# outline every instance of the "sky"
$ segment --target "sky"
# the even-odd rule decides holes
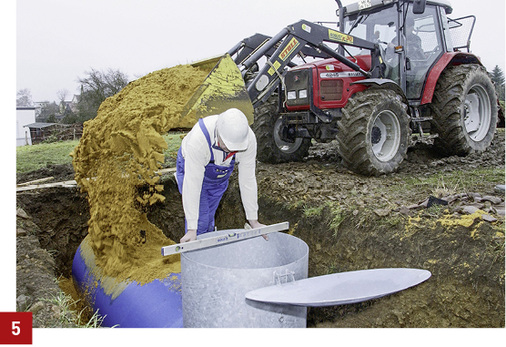
[[[132,80],[159,69],[192,62],[223,54],[241,40],[258,32],[272,36],[288,25],[302,19],[313,21],[336,21],[335,11],[337,7],[335,0],[218,0],[214,1],[194,0],[175,1],[163,0],[18,0],[15,7],[16,13],[15,31],[16,35],[16,90],[30,89],[34,101],[58,101],[57,92],[66,89],[68,101],[79,92],[78,78],[82,78],[92,69],[100,70],[115,69],[124,73]],[[473,52],[481,57],[484,64],[490,72],[497,64],[504,71],[505,63],[505,0],[453,0],[454,12],[450,17],[455,18],[470,14],[476,15],[477,21],[472,41]],[[356,1],[342,0],[345,5]]]

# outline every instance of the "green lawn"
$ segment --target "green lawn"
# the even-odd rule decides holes
[[[72,158],[70,154],[78,143],[78,139],[73,141],[65,141],[53,143],[44,143],[33,145],[21,146],[16,148],[16,173],[24,173],[36,170],[48,166],[46,165],[63,164],[68,164],[72,162]]]

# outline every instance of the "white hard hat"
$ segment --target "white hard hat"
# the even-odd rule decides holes
[[[242,151],[247,149],[249,128],[248,121],[243,112],[235,108],[232,108],[218,115],[217,125],[216,126],[219,136],[229,151]]]

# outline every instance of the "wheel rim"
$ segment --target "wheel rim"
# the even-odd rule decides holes
[[[401,133],[401,129],[399,121],[395,113],[389,110],[386,110],[379,113],[374,120],[371,132],[371,138],[372,152],[378,160],[385,162],[393,159],[398,152],[400,144]]]
[[[490,127],[491,117],[491,103],[488,94],[483,86],[479,85],[474,85],[466,96],[464,104],[464,124],[466,132],[472,140],[478,142],[484,139],[488,133]]]
[[[303,139],[301,138],[296,138],[294,142],[293,143],[284,141],[280,138],[279,134],[282,126],[282,119],[283,118],[279,117],[274,126],[274,136],[273,134],[274,140],[276,145],[279,150],[285,153],[293,153],[297,151],[297,150],[301,145]]]

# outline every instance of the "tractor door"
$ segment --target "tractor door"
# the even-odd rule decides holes
[[[422,14],[415,15],[409,6],[406,10],[404,18],[404,23],[401,30],[402,34],[400,44],[404,47],[405,59],[405,84],[406,96],[411,100],[417,100],[421,99],[424,85],[429,71],[434,64],[441,56],[446,49],[443,43],[441,32],[442,30],[438,14],[437,7],[433,6],[427,5],[425,12]]]

